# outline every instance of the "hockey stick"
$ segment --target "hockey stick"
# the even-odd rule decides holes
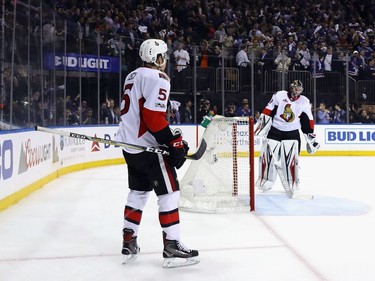
[[[294,193],[292,199],[308,200],[310,200],[314,199],[314,195],[312,194],[304,194],[300,193],[296,192],[298,193]]]
[[[313,200],[314,196],[313,194],[305,194],[293,191],[289,186],[289,185],[282,171],[279,166],[276,165],[276,168],[283,186],[287,195],[290,199]]]
[[[63,136],[75,138],[88,140],[106,144],[111,145],[123,147],[130,148],[137,150],[164,155],[169,155],[169,151],[153,147],[146,147],[138,145],[121,142],[113,140],[109,140],[101,138],[70,132],[60,130],[52,129],[40,126],[36,126],[34,130],[48,133],[61,135]],[[202,157],[206,150],[207,145],[206,140],[202,139],[200,146],[194,154],[184,156],[187,159],[194,160],[198,160]]]

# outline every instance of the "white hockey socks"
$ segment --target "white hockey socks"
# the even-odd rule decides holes
[[[167,235],[167,239],[172,240],[180,240],[180,228],[179,213],[178,204],[180,196],[180,191],[174,192],[158,196],[159,216],[159,221],[161,226],[163,230]]]
[[[150,193],[151,192],[145,192],[133,190],[130,190],[128,196],[126,205],[124,211],[123,243],[122,251],[123,257],[123,264],[126,264],[132,261],[136,260],[138,254],[140,249],[137,243],[137,235],[139,226],[142,218],[143,210],[145,206]]]
[[[127,202],[125,207],[124,214],[124,230],[125,228],[132,229],[134,232],[134,236],[137,236],[138,232],[139,225],[142,217],[143,210],[147,202],[150,192],[145,192],[133,190],[131,190],[128,194]]]

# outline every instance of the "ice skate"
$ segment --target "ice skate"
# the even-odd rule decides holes
[[[125,228],[123,231],[123,241],[122,254],[124,255],[123,264],[126,264],[130,262],[135,260],[137,258],[137,254],[141,251],[137,243],[137,237],[133,236],[134,232],[133,230]]]
[[[166,239],[166,235],[163,231],[164,248],[163,253],[164,260],[163,265],[164,268],[172,268],[193,265],[199,263],[200,260],[198,251],[189,249],[180,242],[175,240],[170,240]]]

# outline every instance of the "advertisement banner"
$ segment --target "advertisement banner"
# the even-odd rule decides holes
[[[47,53],[44,56],[43,64],[44,62],[44,68],[52,70],[52,69],[61,70],[72,71],[93,72],[98,72],[98,67],[100,70],[100,72],[104,72],[119,73],[119,58],[115,57],[107,56],[100,56],[99,58],[95,55],[81,55],[73,53],[66,54],[66,55],[58,53]]]
[[[36,183],[41,186],[47,182],[39,183],[44,179],[53,180],[57,175],[90,167],[123,163],[123,157],[120,147],[78,138],[74,138],[37,131],[31,130],[16,131],[0,134],[0,210],[8,206],[9,202],[3,199]],[[315,130],[316,140],[322,146],[314,156],[322,156],[375,155],[375,125],[317,125]],[[100,138],[108,140],[114,140],[119,126],[88,126],[82,127],[76,126],[56,129]],[[180,132],[188,143],[190,148],[189,152],[194,153],[206,128],[199,125],[174,125],[170,127],[175,133]],[[255,157],[257,157],[261,148],[262,138],[255,137],[254,142]],[[301,132],[301,156],[307,155],[305,141]],[[247,132],[240,129],[238,135],[240,143],[243,135],[247,140]]]

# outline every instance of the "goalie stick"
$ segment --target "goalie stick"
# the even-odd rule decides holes
[[[52,129],[40,126],[36,126],[34,130],[48,133],[61,135],[63,136],[94,141],[106,144],[123,147],[130,148],[137,150],[153,153],[165,155],[169,155],[169,151],[163,149],[152,147],[146,147],[134,144],[131,144],[113,140],[109,140],[97,137],[94,137],[86,135],[70,132],[54,129]],[[195,153],[185,156],[186,159],[194,160],[198,160],[202,157],[206,150],[207,146],[205,139],[202,139],[200,145]]]
[[[312,194],[306,194],[297,192],[290,189],[289,185],[286,180],[284,175],[281,169],[276,164],[276,168],[278,173],[284,189],[285,189],[287,196],[291,199],[310,200],[314,199],[314,195]]]

